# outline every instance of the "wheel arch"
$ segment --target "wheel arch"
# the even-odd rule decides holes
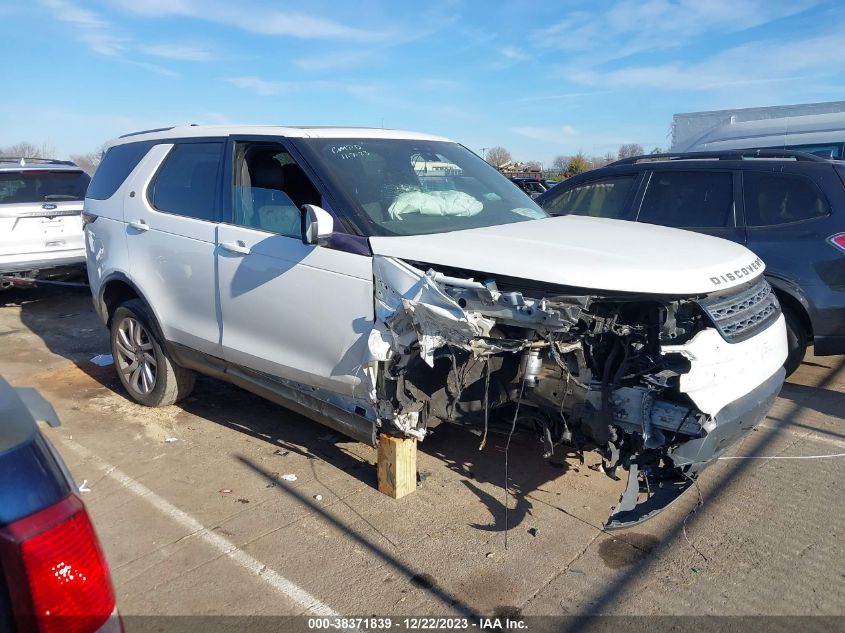
[[[772,286],[780,303],[784,306],[792,311],[799,319],[803,328],[807,335],[809,343],[813,341],[813,331],[812,320],[810,316],[809,304],[800,287],[788,280],[776,276],[766,275],[767,279]]]
[[[123,273],[117,272],[108,276],[101,284],[97,299],[97,308],[107,327],[111,328],[111,323],[114,312],[124,302],[131,299],[138,299],[144,303],[155,321],[154,325],[159,332],[163,334],[160,326],[161,322],[154,308],[137,286]]]

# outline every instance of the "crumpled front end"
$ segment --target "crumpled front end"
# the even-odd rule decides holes
[[[562,444],[601,452],[604,472],[615,479],[618,468],[628,470],[628,485],[606,526],[611,529],[630,526],[650,518],[673,502],[692,484],[702,469],[761,420],[776,397],[784,378],[781,367],[786,355],[785,325],[777,301],[761,276],[738,287],[709,295],[678,297],[592,291],[501,277],[493,278],[477,272],[412,265],[396,258],[376,256],[374,260],[376,320],[363,365],[368,392],[383,431],[422,439],[437,425],[446,421],[464,426],[483,436],[516,425],[537,431],[543,457],[550,457]]]

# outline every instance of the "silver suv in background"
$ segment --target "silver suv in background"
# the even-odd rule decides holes
[[[35,158],[2,157],[0,161],[0,277],[19,277],[28,278],[54,276],[82,268],[85,261],[84,241],[81,215],[85,193],[91,178],[73,162]],[[9,283],[0,278],[0,289],[8,287]]]

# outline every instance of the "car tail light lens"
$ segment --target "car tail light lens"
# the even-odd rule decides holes
[[[832,244],[833,246],[838,248],[843,251],[845,251],[845,233],[839,233],[841,234],[836,234],[828,238],[828,242]]]
[[[0,529],[0,549],[15,616],[23,628],[44,633],[86,633],[98,630],[114,612],[115,600],[108,568],[94,529],[82,502],[73,494],[56,504]]]

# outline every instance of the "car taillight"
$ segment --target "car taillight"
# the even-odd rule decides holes
[[[841,233],[839,234],[835,234],[828,238],[829,243],[843,251],[845,251],[845,233]]]
[[[0,529],[0,553],[12,602],[14,615],[22,629],[48,633],[85,633],[95,631],[102,627],[114,612],[115,598],[108,568],[96,534],[81,500],[73,494],[58,503]]]

